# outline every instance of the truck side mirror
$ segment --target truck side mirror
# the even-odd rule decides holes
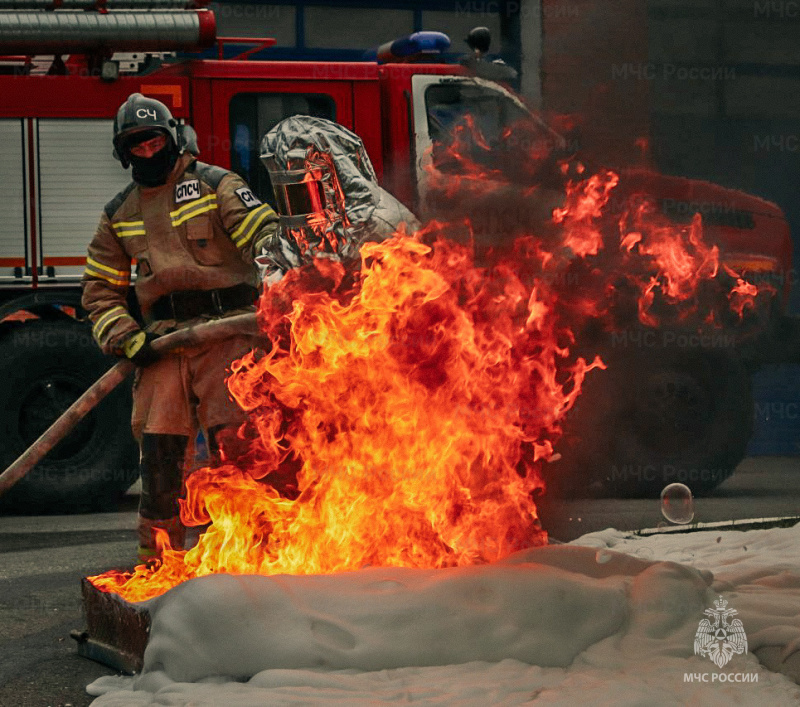
[[[473,53],[463,58],[459,62],[478,77],[492,81],[509,82],[517,78],[518,72],[500,59],[488,62],[484,57],[488,53],[491,43],[491,31],[485,27],[476,27],[471,30],[464,40]]]
[[[470,49],[480,55],[488,53],[491,42],[491,33],[489,29],[485,27],[474,27],[468,34],[465,40]]]

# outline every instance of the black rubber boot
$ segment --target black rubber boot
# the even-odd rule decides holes
[[[139,509],[139,558],[144,561],[160,557],[160,552],[156,539],[158,529],[165,531],[173,549],[182,550],[186,531],[180,522],[178,501],[183,489],[183,477],[184,461],[188,440],[186,436],[174,435],[143,434],[142,438],[140,468],[142,487]]]

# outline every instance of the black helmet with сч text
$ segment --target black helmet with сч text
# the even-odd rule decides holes
[[[173,117],[167,106],[155,99],[146,97],[139,93],[134,93],[120,106],[114,121],[114,135],[113,139],[114,155],[122,164],[125,169],[130,165],[130,158],[127,147],[131,137],[137,133],[151,131],[162,132],[171,138],[175,150],[179,152],[183,149],[181,133],[178,122]]]

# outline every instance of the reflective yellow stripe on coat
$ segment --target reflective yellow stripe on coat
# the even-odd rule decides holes
[[[112,268],[88,256],[87,259],[84,274],[88,276],[103,279],[114,285],[121,286],[125,286],[129,285],[130,279],[130,270],[123,271]]]
[[[248,243],[260,228],[265,220],[271,216],[276,214],[268,204],[263,205],[249,212],[245,218],[235,231],[230,236],[236,246],[240,248]]]
[[[122,306],[115,306],[103,314],[95,323],[93,327],[93,334],[96,340],[101,340],[103,335],[111,324],[128,315],[127,310]]]
[[[172,226],[176,227],[188,220],[203,213],[218,209],[216,194],[210,194],[206,196],[191,202],[175,210],[170,212],[171,222]]]
[[[146,234],[143,220],[137,220],[139,221],[117,222],[111,224],[117,237],[123,238]]]

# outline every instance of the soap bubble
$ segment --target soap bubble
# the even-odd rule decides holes
[[[688,524],[694,519],[694,508],[692,492],[686,485],[679,483],[672,483],[665,487],[661,493],[661,511],[665,519],[674,524]]]

